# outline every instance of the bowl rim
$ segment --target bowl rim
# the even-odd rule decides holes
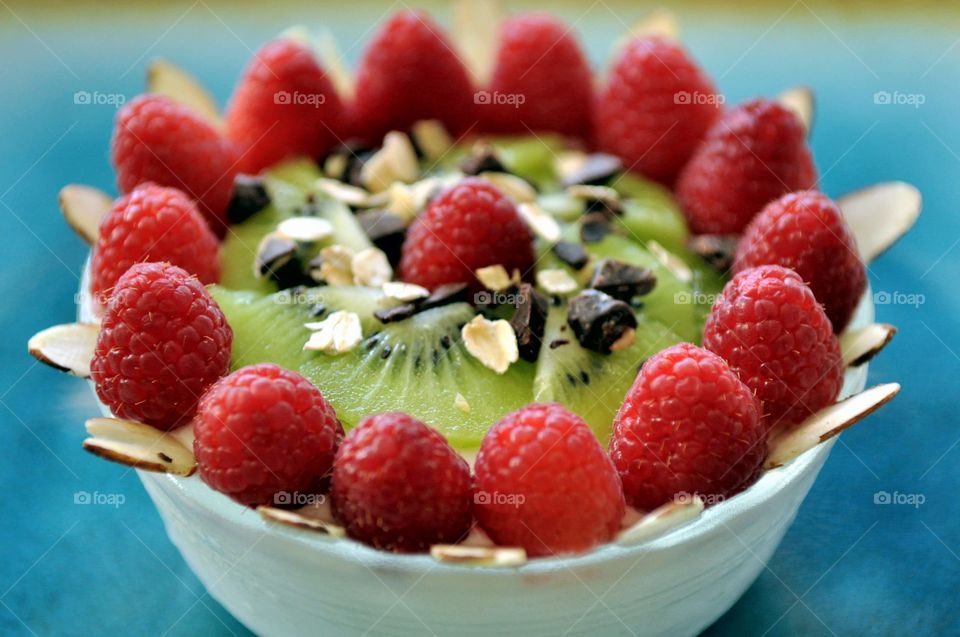
[[[429,554],[398,554],[379,550],[347,537],[330,537],[315,532],[267,522],[253,510],[238,504],[204,484],[197,474],[186,478],[167,474],[136,470],[142,482],[151,483],[168,493],[175,492],[195,506],[232,525],[239,525],[249,531],[274,535],[285,542],[318,552],[329,558],[360,563],[368,568],[389,567],[391,571],[425,576],[427,572],[469,572],[488,577],[509,577],[550,573],[581,568],[589,568],[694,541],[728,524],[741,512],[761,506],[813,471],[818,471],[836,442],[834,438],[809,450],[785,465],[765,472],[757,482],[738,494],[704,510],[700,516],[657,537],[634,544],[618,544],[615,540],[581,554],[534,558],[518,567],[506,568],[444,563],[435,559]],[[90,255],[84,264],[77,298],[77,317],[80,322],[95,321],[90,283]],[[868,364],[846,369],[841,399],[864,389],[867,380]],[[862,327],[873,321],[875,309],[871,289],[868,284],[849,327]],[[105,417],[114,417],[94,392],[98,407]]]

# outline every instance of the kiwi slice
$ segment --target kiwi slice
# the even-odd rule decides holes
[[[306,290],[289,290],[266,296],[250,292],[237,292],[214,286],[211,290],[234,330],[233,367],[269,361],[298,371],[315,383],[334,407],[345,428],[352,428],[365,416],[386,411],[404,411],[436,427],[459,449],[477,449],[487,429],[504,415],[532,401],[534,365],[521,361],[512,365],[502,376],[487,368],[467,352],[461,338],[461,327],[476,314],[468,304],[460,303],[424,311],[404,321],[383,325],[373,317],[373,311],[383,305],[382,293],[377,289],[352,287],[323,287]],[[360,317],[365,338],[354,350],[340,355],[301,351],[310,334],[303,323],[323,319],[312,316],[318,302],[328,311],[345,310],[356,312]]]
[[[554,157],[566,148],[563,138],[557,135],[544,134],[536,136],[497,136],[485,138],[495,149],[498,157],[509,172],[528,180],[541,189],[556,186],[557,177],[553,165]],[[441,168],[456,169],[463,158],[473,150],[475,143],[471,140],[460,144],[449,152],[444,160]],[[434,168],[428,164],[423,168]]]
[[[635,343],[625,350],[604,354],[591,351],[580,346],[567,323],[567,307],[563,305],[552,307],[548,316],[543,344],[538,360],[533,389],[534,399],[539,402],[555,401],[561,403],[582,417],[591,427],[602,442],[610,436],[614,417],[643,362],[657,352],[681,341],[680,337],[655,320],[639,315]]]

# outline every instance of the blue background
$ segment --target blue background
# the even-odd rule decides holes
[[[803,83],[816,88],[819,105],[813,141],[826,192],[834,195],[882,180],[902,179],[916,184],[925,195],[925,213],[910,235],[869,268],[874,291],[913,296],[919,302],[877,306],[879,319],[899,326],[897,339],[870,368],[870,382],[900,381],[904,392],[878,414],[843,435],[779,551],[749,592],[707,635],[960,634],[960,518],[956,514],[960,452],[955,383],[960,367],[957,325],[960,258],[956,184],[960,182],[958,103],[960,11],[932,3],[848,3],[841,9],[801,0],[727,9],[710,4],[679,3],[685,40],[732,102]],[[161,54],[194,71],[222,102],[253,48],[291,23],[331,27],[353,61],[370,26],[387,11],[387,3],[351,2],[349,17],[341,5],[270,3],[270,7],[201,1],[125,8],[0,2],[0,239],[0,356],[0,427],[2,520],[0,524],[0,634],[246,634],[246,630],[206,594],[169,541],[135,474],[82,453],[83,420],[97,412],[87,385],[36,364],[26,353],[26,341],[36,330],[75,318],[73,301],[86,249],[61,220],[56,203],[57,189],[71,181],[115,191],[107,154],[113,107],[74,104],[75,91],[132,96],[142,90],[146,61]],[[552,8],[574,24],[597,65],[607,60],[607,45],[646,10],[635,3],[550,3]],[[878,491],[923,496],[920,506],[874,504]],[[123,496],[121,506],[73,504],[76,492]],[[873,103],[876,91],[923,96],[920,106]]]

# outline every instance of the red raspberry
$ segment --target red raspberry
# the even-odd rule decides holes
[[[490,183],[480,178],[468,178],[435,198],[410,228],[403,246],[400,268],[403,280],[431,288],[447,283],[470,282],[474,293],[482,289],[474,274],[475,269],[501,263],[509,273],[516,269],[526,276],[534,265],[533,237],[511,201]]]
[[[625,508],[622,488],[615,467],[589,428],[582,419],[558,404],[532,404],[506,416],[489,430],[482,443],[476,462],[474,509],[478,522],[497,544],[522,546],[531,557],[582,552],[613,538],[620,528]]]
[[[594,127],[599,147],[607,152],[619,156],[627,167],[668,185],[672,184],[709,129],[720,116],[722,100],[709,77],[678,43],[659,37],[633,39],[622,51],[597,99]]]
[[[427,14],[421,11],[405,10],[395,14],[369,43],[360,62],[356,82],[356,94],[351,121],[352,130],[369,143],[376,144],[391,130],[406,130],[418,120],[440,119],[455,136],[465,134],[474,122],[473,88],[466,70],[440,29]]]
[[[278,495],[307,496],[331,469],[334,456],[343,437],[343,429],[333,409],[314,385],[302,376],[273,364],[265,363],[241,368],[215,383],[202,398],[194,422],[194,449],[201,478],[212,488],[247,506],[288,504],[289,497],[281,501]]]
[[[112,209],[101,222],[99,238],[93,250],[91,267],[93,294],[106,306],[113,286],[124,272],[133,264],[147,261],[172,263],[195,275],[205,284],[218,282],[220,274],[219,242],[206,224],[193,201],[182,191],[148,183],[139,186],[129,194],[116,200]]]
[[[779,266],[761,266],[741,271],[727,284],[707,319],[703,341],[704,347],[723,357],[760,401],[763,417],[770,428],[780,424],[795,424],[835,401],[843,383],[843,365],[839,345],[828,318],[812,292],[795,272]]]
[[[449,445],[440,433],[408,415],[396,412],[367,417],[346,437],[336,457],[332,483],[332,503],[335,516],[344,524],[351,537],[378,548],[400,552],[415,552],[427,550],[431,544],[457,542],[469,533],[471,525],[471,482],[469,466]]]
[[[529,13],[516,16],[504,22],[500,29],[497,59],[487,92],[492,96],[517,98],[512,102],[501,102],[491,99],[477,108],[485,132],[527,134],[531,131],[551,131],[573,136],[588,137],[591,124],[592,73],[579,45],[568,27],[560,21],[545,13]]]
[[[760,265],[779,265],[792,269],[808,284],[818,301],[823,305],[836,333],[841,333],[848,323],[866,287],[865,267],[859,256],[854,238],[837,205],[826,196],[814,191],[805,191],[786,195],[769,204],[750,224],[739,242],[734,267],[735,273]]]
[[[649,511],[682,495],[700,495],[709,503],[731,496],[751,481],[766,456],[767,431],[760,420],[753,394],[719,356],[688,343],[682,343],[662,351],[645,362],[616,417],[609,452],[622,480],[627,502],[638,509]]]
[[[187,108],[159,95],[146,95],[138,97],[123,107],[117,114],[111,148],[112,160],[121,192],[127,193],[141,183],[150,182],[183,190],[198,202],[200,210],[213,230],[220,236],[225,232],[225,212],[230,200],[237,168],[236,148],[208,123]]]
[[[241,154],[239,167],[242,172],[254,174],[288,157],[305,156],[315,159],[322,157],[337,141],[336,133],[341,127],[341,103],[331,83],[309,47],[289,39],[277,39],[266,44],[256,53],[248,65],[232,98],[226,117],[227,135],[238,144]]]
[[[163,430],[172,429],[188,422],[194,415],[199,399],[211,384],[228,372],[233,334],[221,310],[200,282],[181,268],[164,263],[141,263],[133,266],[118,280],[102,321],[90,372],[99,398],[119,418],[135,420]]]
[[[788,192],[816,188],[817,172],[805,139],[805,129],[795,114],[777,103],[767,99],[756,99],[745,103],[726,113],[711,129],[678,178],[676,192],[694,233],[732,234],[741,232],[754,216],[769,202]]]

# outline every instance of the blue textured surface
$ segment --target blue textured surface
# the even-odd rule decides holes
[[[878,181],[900,178],[918,185],[925,197],[924,217],[909,236],[869,268],[872,286],[898,303],[878,306],[878,318],[901,328],[896,340],[871,367],[871,382],[901,381],[904,391],[891,405],[842,437],[779,551],[745,597],[708,631],[708,635],[960,634],[956,595],[960,587],[960,521],[955,512],[960,483],[955,379],[960,371],[957,292],[950,289],[960,278],[960,220],[956,212],[960,165],[958,11],[857,5],[841,13],[801,1],[734,16],[710,8],[680,7],[686,40],[732,101],[802,83],[817,89],[819,108],[813,141],[826,192],[834,195]],[[0,634],[245,634],[245,629],[206,594],[169,541],[135,474],[81,452],[82,420],[96,412],[87,385],[36,364],[24,353],[27,338],[42,327],[74,319],[73,298],[86,249],[62,222],[56,207],[56,190],[69,181],[113,189],[107,154],[112,106],[74,104],[75,91],[131,96],[141,90],[146,60],[162,54],[193,70],[223,101],[252,48],[290,23],[328,21],[354,60],[358,41],[387,6],[360,2],[348,18],[333,16],[343,9],[271,3],[270,9],[235,10],[201,1],[150,9],[44,10],[0,2],[0,141],[0,233],[2,244],[0,327],[0,435],[3,520],[0,526]],[[558,12],[577,24],[596,63],[606,59],[606,44],[643,13],[638,7],[602,2],[589,9],[561,2]],[[876,91],[923,96],[923,105],[875,104]],[[875,503],[876,492],[920,495],[921,505]],[[101,504],[75,504],[79,492],[98,494]]]

